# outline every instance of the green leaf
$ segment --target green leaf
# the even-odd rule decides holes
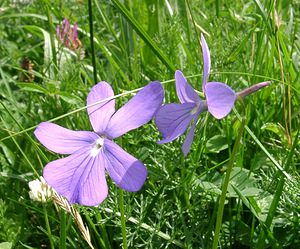
[[[219,152],[228,148],[228,142],[227,138],[221,135],[215,135],[208,140],[206,144],[206,153],[219,153]]]
[[[1,243],[0,244],[0,249],[11,249],[12,247],[12,243],[10,242],[3,242]]]
[[[197,181],[196,185],[197,185],[204,190],[214,194],[219,195],[221,194],[221,189],[217,186],[214,184],[210,182],[204,181],[199,181],[201,180]]]
[[[0,147],[1,147],[8,162],[12,165],[14,165],[15,161],[15,155],[4,143],[0,142]]]
[[[33,83],[17,83],[17,86],[21,88],[21,90],[32,92],[36,92],[40,93],[47,94],[48,92],[45,88],[37,84]]]
[[[249,170],[242,168],[236,167],[232,169],[231,175],[230,184],[228,188],[228,196],[231,197],[238,197],[237,192],[236,194],[236,189],[238,189],[241,194],[245,197],[256,196],[262,191],[256,187],[256,179],[254,178],[252,172],[251,174]]]
[[[64,92],[59,92],[57,95],[63,100],[68,103],[71,104],[81,104],[82,102],[81,98],[78,97],[74,95]]]

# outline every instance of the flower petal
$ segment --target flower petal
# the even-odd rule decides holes
[[[120,136],[133,129],[135,129],[146,123],[150,121],[157,110],[161,106],[164,96],[164,92],[160,82],[151,82],[140,91],[128,102],[113,115],[107,128],[106,133],[110,138],[115,138]]]
[[[230,111],[231,111],[236,99],[236,94],[230,87],[223,83],[217,82],[209,82],[206,86],[206,91],[205,93],[207,101],[208,110],[215,118],[220,119],[221,119],[228,115]]]
[[[208,46],[204,37],[202,33],[201,35],[202,50],[203,58],[203,74],[202,91],[204,92],[206,91],[205,86],[208,80],[211,65],[210,52]]]
[[[90,148],[86,148],[80,150],[73,154],[65,158],[56,160],[51,162],[44,167],[43,175],[47,183],[59,194],[67,198],[71,204],[76,203],[87,206],[94,206],[100,204],[107,196],[108,190],[105,175],[105,171],[103,161],[103,153],[99,153],[96,157],[91,156],[90,152]]]
[[[172,104],[167,104],[161,107],[157,113],[155,117],[155,122],[158,129],[161,132],[164,139],[158,142],[160,144],[166,143],[172,141],[183,134],[187,128],[190,122],[194,116],[192,110],[198,106],[194,103],[186,103],[182,104],[170,103]]]
[[[106,157],[107,161],[106,168],[110,176],[117,185],[118,186],[123,189],[131,192],[135,192],[141,189],[146,179],[148,174],[147,170],[143,164],[143,163],[138,160],[129,154],[116,144],[108,139],[104,139],[104,153]]]
[[[193,140],[194,136],[195,129],[197,121],[194,118],[194,121],[186,137],[182,146],[182,150],[184,155],[185,158],[186,156],[190,150]]]
[[[92,132],[86,131],[76,131],[70,130],[50,122],[41,122],[38,126],[34,132],[35,135],[40,142],[48,149],[56,153],[63,154],[71,154],[83,147],[89,146],[91,144],[98,138],[98,135]]]
[[[115,100],[113,99],[102,103],[98,104],[87,109],[92,126],[95,132],[99,133],[103,133],[104,132],[111,117],[115,111]],[[106,82],[102,81],[97,84],[93,87],[88,95],[87,100],[87,105],[90,105],[94,103],[114,96],[114,93],[110,85]]]
[[[186,79],[181,71],[178,70],[175,72],[176,88],[177,95],[181,103],[186,103],[188,102],[193,103],[201,101],[198,95],[195,91],[190,85]]]

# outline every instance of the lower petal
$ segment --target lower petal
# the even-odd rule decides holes
[[[140,190],[144,183],[146,179],[148,174],[147,170],[141,161],[140,161],[125,151],[119,146],[113,142],[106,139],[104,142],[104,153],[107,160],[106,169],[114,182],[121,188],[127,191],[134,192]]]
[[[87,206],[94,206],[98,205],[107,197],[108,191],[105,175],[105,170],[102,161],[103,154],[99,153],[96,157],[91,156],[90,149],[82,149],[65,158],[56,160],[51,162],[44,167],[43,175],[47,183],[59,194],[67,198],[71,204],[76,203]]]
[[[182,146],[182,150],[184,155],[185,158],[186,156],[190,150],[193,140],[194,136],[195,129],[197,121],[195,119],[188,133]]]
[[[230,87],[223,83],[217,82],[210,82],[206,84],[205,89],[205,93],[207,101],[208,110],[215,118],[220,119],[221,119],[228,115],[229,113],[232,109],[236,99],[236,95],[235,93]]]
[[[187,103],[179,104],[173,103],[171,104],[167,104],[160,108],[155,117],[155,122],[159,131],[162,132],[163,140],[159,141],[158,144],[166,143],[172,141],[183,134],[187,128],[190,122],[194,116],[192,112],[194,108],[197,108],[197,105],[194,103]]]

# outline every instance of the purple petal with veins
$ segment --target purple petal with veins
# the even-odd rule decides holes
[[[113,142],[106,139],[104,142],[104,153],[107,160],[106,163],[106,169],[114,182],[121,188],[127,191],[134,192],[140,190],[144,183],[147,177],[148,173],[143,163],[125,151],[119,146]]]
[[[104,133],[111,118],[115,111],[115,101],[113,98],[112,100],[106,101],[103,103],[98,104],[87,108],[87,109],[92,126],[94,131],[98,133]],[[88,95],[87,100],[87,105],[90,105],[105,99],[113,97],[114,95],[113,89],[111,87],[107,82],[102,81],[93,87]]]
[[[210,56],[210,52],[207,44],[205,39],[203,35],[201,34],[202,51],[203,57],[203,77],[202,86],[202,90],[205,94],[206,88],[205,90],[205,86],[208,80],[211,64]]]
[[[235,93],[230,87],[223,83],[217,82],[209,82],[206,86],[206,94],[205,92],[208,109],[208,110],[215,118],[220,119],[225,118],[223,117],[227,116],[232,109],[236,99],[236,95]]]
[[[131,130],[135,129],[145,124],[151,120],[157,109],[161,106],[164,94],[163,88],[159,82],[151,82],[140,91],[129,101],[114,114],[111,119],[105,132],[110,138],[116,138],[126,133]]]
[[[105,177],[105,172],[103,162],[103,156],[100,152],[96,157],[91,156],[90,149],[88,148],[84,148],[65,158],[56,160],[51,162],[44,167],[43,175],[47,183],[54,188],[57,193],[67,198],[71,204],[76,203],[87,206],[94,206],[99,204],[106,198],[108,191],[107,185]]]
[[[201,101],[198,95],[195,91],[190,85],[186,79],[181,71],[177,70],[175,73],[176,89],[177,95],[181,103],[196,103]]]
[[[194,138],[194,134],[197,121],[196,121],[197,119],[195,118],[193,123],[186,137],[182,146],[182,150],[184,155],[184,157],[186,157],[188,153],[189,152]]]
[[[48,149],[56,153],[63,154],[71,154],[82,148],[89,146],[100,136],[92,132],[88,131],[76,131],[70,130],[55,124],[48,122],[41,122],[38,126],[34,132],[35,135],[40,142]]]
[[[163,138],[164,139],[158,142],[160,144],[166,143],[172,141],[183,134],[186,130],[189,125],[190,121],[194,118],[197,111],[197,105],[194,103],[188,103],[180,104],[170,103],[172,104],[167,104],[161,107],[157,113],[155,117],[155,122],[158,129],[162,134]]]

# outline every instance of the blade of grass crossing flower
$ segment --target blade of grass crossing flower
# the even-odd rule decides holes
[[[116,0],[112,0],[112,1],[114,5],[126,19],[131,25],[133,28],[139,35],[144,41],[153,51],[160,59],[165,65],[172,73],[176,70],[175,66],[171,63],[167,57],[162,51],[156,44],[153,40],[147,33],[144,29],[131,14],[124,6],[120,1]]]
[[[277,209],[284,186],[285,182],[285,177],[277,172],[277,177],[274,178],[280,177],[280,179],[277,185],[271,205],[265,222],[265,226],[269,229],[270,229],[273,220]],[[298,144],[299,130],[298,131],[295,138],[293,142],[293,145],[287,157],[284,168],[285,172],[289,170],[292,159],[292,158],[295,152],[295,148],[296,148]],[[265,233],[261,231],[258,242],[256,249],[263,249],[265,246]]]
[[[94,103],[90,105],[87,105],[69,112],[56,117],[49,120],[46,121],[48,122],[53,122],[69,116],[76,113],[86,109],[93,106],[98,105],[105,102],[109,101],[113,99],[116,99],[120,97],[135,93],[142,89],[142,87],[133,90],[124,92],[120,94],[115,95],[112,97],[104,99],[100,101]],[[8,136],[1,139],[0,138],[0,142],[11,138],[21,134],[25,133],[34,129],[39,125],[36,125],[25,129],[23,128],[21,128],[22,130],[18,132],[10,132],[13,133]],[[172,80],[168,80],[163,82],[161,82],[161,84],[165,84],[167,83],[174,82],[173,78]],[[19,127],[22,127],[20,124],[19,125]],[[0,102],[1,104],[3,103],[1,102]]]
[[[218,247],[220,232],[222,224],[223,214],[227,191],[230,179],[230,175],[239,149],[241,139],[244,131],[245,125],[245,119],[243,118],[242,117],[239,132],[236,139],[231,155],[230,160],[228,164],[224,181],[222,185],[222,192],[219,201],[218,209],[217,213],[217,217],[213,242],[212,249],[217,249]]]

